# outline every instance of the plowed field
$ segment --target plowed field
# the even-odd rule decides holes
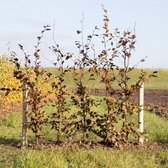
[[[145,96],[144,94],[145,98],[144,96],[145,102],[145,106],[148,110],[168,119],[168,90],[145,90]],[[90,94],[93,95],[101,96],[106,95],[105,90],[90,90]],[[138,94],[136,94],[133,99],[137,102],[138,100]]]

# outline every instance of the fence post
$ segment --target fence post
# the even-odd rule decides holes
[[[138,114],[138,127],[141,133],[145,132],[144,131],[144,82],[143,82],[140,87],[139,90],[138,99],[138,103],[140,107],[140,112]],[[144,139],[142,137],[138,137],[138,140],[139,144],[143,144]]]
[[[27,110],[28,112],[27,98],[28,94],[27,89],[27,85],[24,81],[23,83],[22,94],[22,146],[26,146],[27,144]]]

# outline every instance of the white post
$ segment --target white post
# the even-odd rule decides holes
[[[28,112],[27,97],[28,93],[27,92],[27,86],[25,82],[23,82],[22,98],[22,146],[25,146],[27,143],[27,110]]]
[[[144,131],[144,81],[141,85],[140,89],[139,87],[138,103],[140,107],[140,111],[138,115],[138,127],[141,133],[145,132]],[[139,137],[138,140],[139,143],[142,144],[143,144],[143,138]]]

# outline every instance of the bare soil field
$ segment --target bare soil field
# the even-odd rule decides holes
[[[168,90],[145,90],[145,104],[148,109],[152,112],[154,112],[159,115],[168,119]]]
[[[145,107],[150,111],[155,113],[160,116],[165,118],[168,119],[168,90],[145,90]],[[17,104],[14,105],[14,104],[6,106],[5,108],[1,108],[0,111],[0,116],[1,116],[7,113],[21,109],[21,104],[17,103]],[[90,94],[90,95],[101,96],[106,95],[106,94],[105,90],[101,89],[97,90],[93,89],[95,90],[89,90]],[[134,99],[137,103],[138,99],[138,95],[137,93],[134,97]]]
[[[155,90],[151,89],[153,90],[145,90],[145,94],[144,97],[145,101],[145,105],[146,109],[147,109],[152,112],[153,112],[162,117],[164,117],[168,119],[168,90]],[[90,94],[93,95],[102,96],[108,94],[110,95],[110,93],[106,93],[105,90],[101,89],[97,90],[90,90]],[[138,94],[136,94],[133,99],[134,99],[135,102],[139,101],[138,100]]]
[[[0,117],[4,116],[5,115],[14,111],[20,111],[21,109],[21,103],[16,103],[14,104],[13,102],[12,104],[4,105],[6,106],[2,105],[1,104],[0,111]]]

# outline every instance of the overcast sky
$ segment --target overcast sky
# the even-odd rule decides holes
[[[31,52],[36,41],[36,36],[40,34],[43,26],[47,24],[53,26],[55,20],[55,38],[57,42],[61,44],[62,49],[66,51],[75,51],[74,41],[78,38],[75,31],[80,28],[80,21],[83,12],[84,15],[84,27],[86,34],[92,31],[95,26],[102,27],[102,17],[103,13],[101,7],[102,3],[108,11],[111,29],[118,27],[123,30],[125,29],[132,28],[136,25],[137,42],[134,57],[136,61],[148,55],[148,57],[145,63],[140,67],[159,68],[168,68],[168,26],[168,0],[92,0],[0,0],[0,50],[0,54],[7,53],[8,43],[9,42],[12,49],[19,53],[18,44],[23,44],[27,52]],[[52,31],[51,33],[46,34],[43,46],[47,48],[52,42]],[[49,55],[45,51],[46,66],[50,66],[49,59],[50,61]]]

